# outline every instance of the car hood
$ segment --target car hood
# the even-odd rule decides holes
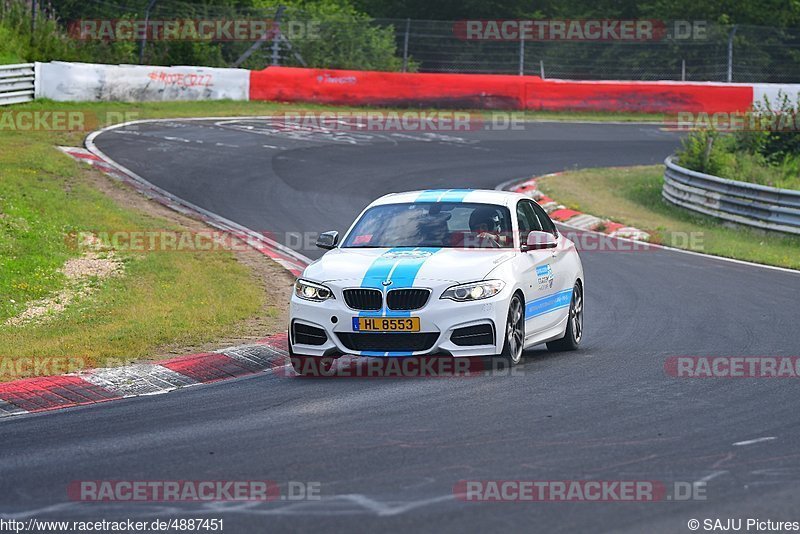
[[[388,279],[392,280],[392,287],[411,287],[415,280],[433,280],[459,282],[464,282],[482,279],[500,264],[512,258],[515,254],[513,250],[505,249],[491,249],[381,248],[349,248],[332,250],[306,268],[302,277],[321,282],[348,281],[372,287],[381,287],[381,283]]]

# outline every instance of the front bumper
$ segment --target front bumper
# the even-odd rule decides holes
[[[293,295],[291,300],[289,338],[293,354],[312,356],[326,356],[342,354],[352,354],[365,356],[392,357],[443,354],[449,354],[456,357],[470,357],[499,354],[502,349],[504,329],[511,292],[505,288],[500,294],[490,298],[473,302],[458,302],[439,298],[440,292],[432,294],[427,304],[421,309],[408,312],[384,312],[386,317],[420,317],[420,330],[418,334],[383,333],[371,338],[365,337],[377,335],[353,331],[353,317],[383,317],[383,312],[360,312],[347,307],[339,291],[333,290],[337,297],[320,303],[305,300]],[[455,330],[486,324],[492,328],[494,342],[478,345],[466,345],[463,337],[457,345],[451,338]],[[304,325],[323,330],[325,334],[324,343],[317,337],[315,344],[299,343],[295,337],[295,325]],[[485,336],[476,338],[480,342],[487,340]]]

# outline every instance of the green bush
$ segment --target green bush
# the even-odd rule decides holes
[[[24,62],[27,54],[27,50],[15,33],[4,25],[0,24],[0,64],[7,64],[20,63]]]
[[[286,7],[283,16],[283,20],[294,21],[312,21],[318,23],[319,34],[310,38],[295,39],[291,41],[291,45],[308,67],[368,70],[397,71],[402,69],[402,59],[397,54],[394,29],[390,26],[379,27],[373,24],[370,17],[359,11],[346,1],[321,0],[314,2],[306,2],[302,0],[279,1]],[[285,65],[300,66],[301,64],[292,53],[284,51]],[[277,7],[275,2],[255,0],[257,7],[273,10]],[[250,68],[264,68],[263,61],[260,65],[244,64]],[[416,65],[411,63],[408,70],[416,70]]]
[[[46,18],[40,13],[36,22],[36,28],[32,36],[30,11],[22,2],[14,1],[9,3],[0,2],[0,62],[5,63],[27,62],[41,60],[55,56],[56,59],[78,59],[70,44],[59,30],[54,20]]]
[[[800,129],[793,126],[800,108],[800,100],[792,102],[786,94],[778,92],[779,104],[777,109],[773,109],[766,97],[763,102],[759,102],[754,105],[754,115],[759,116],[782,119],[786,119],[785,125],[791,127],[783,129],[779,123],[774,130],[786,130],[784,131],[775,131],[765,128],[758,131],[741,132],[736,134],[737,148],[755,154],[760,154],[771,164],[782,165],[787,158],[793,158],[800,155]]]
[[[369,17],[345,1],[323,0],[311,1],[291,0],[280,4],[286,5],[282,21],[312,21],[318,24],[319,35],[314,38],[299,38],[291,41],[292,52],[285,44],[281,44],[281,65],[301,66],[295,54],[299,55],[308,67],[396,71],[402,68],[402,59],[398,58],[393,27],[374,25]],[[31,11],[24,0],[0,0],[0,63],[59,60],[104,63],[139,63],[139,41],[78,41],[67,34],[65,22],[39,12],[35,33],[31,35]],[[151,41],[145,45],[143,63],[159,65],[197,65],[219,67],[230,66],[251,46],[251,42]],[[270,0],[251,0],[242,2],[240,7],[227,6],[183,5],[156,15],[163,18],[271,18],[278,6]],[[66,1],[55,8],[68,20],[100,18],[133,19],[143,18],[144,13],[109,13],[108,8],[98,11],[97,5]],[[254,69],[264,68],[270,61],[271,43],[265,43],[257,54],[253,54],[241,67]],[[415,70],[416,65],[410,61],[409,70]]]
[[[689,169],[726,178],[782,188],[800,189],[800,128],[794,127],[800,108],[800,101],[792,102],[786,95],[780,94],[778,104],[774,109],[767,100],[755,105],[751,115],[747,117],[748,128],[728,135],[711,128],[694,131],[683,140],[681,148],[677,153],[679,163]],[[781,121],[785,121],[786,128],[780,127]],[[770,126],[773,120],[776,126]]]
[[[677,153],[679,163],[683,166],[696,171],[716,175],[720,174],[725,167],[727,151],[728,139],[715,129],[703,129],[694,132],[682,140],[682,147]]]

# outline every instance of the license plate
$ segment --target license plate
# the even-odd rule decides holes
[[[389,317],[353,317],[353,331],[406,332],[418,332],[420,329],[420,319],[417,317],[391,318]]]

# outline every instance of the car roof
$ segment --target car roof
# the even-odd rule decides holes
[[[446,202],[457,202],[491,204],[509,206],[521,198],[528,198],[519,193],[497,190],[475,189],[430,189],[405,192],[391,193],[383,196],[374,201],[370,206],[407,203]]]

